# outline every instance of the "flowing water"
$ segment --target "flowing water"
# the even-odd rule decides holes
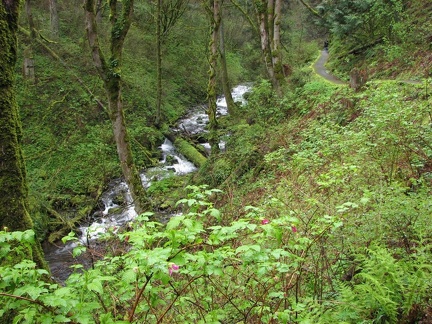
[[[97,245],[97,238],[101,235],[110,231],[114,232],[131,221],[137,216],[128,187],[124,181],[118,179],[112,181],[107,189],[100,198],[101,209],[95,212],[89,222],[80,226],[78,233],[80,243],[88,246]],[[152,182],[174,175],[184,175],[195,171],[196,167],[179,153],[170,140],[166,139],[160,147],[162,154],[162,158],[158,166],[147,169],[141,174],[141,180],[144,187],[148,188]],[[78,245],[74,243],[53,245],[45,243],[44,247],[45,257],[50,267],[53,277],[63,283],[71,273],[70,266],[77,263],[81,263],[88,267],[92,262],[84,256],[77,259],[72,257],[72,249]],[[191,109],[187,115],[179,121],[177,128],[172,131],[177,132],[183,131],[194,135],[206,132],[206,126],[208,122],[205,106],[198,106]],[[250,89],[250,85],[239,85],[233,89],[232,94],[235,102],[245,103],[243,96]],[[225,98],[221,97],[217,102],[219,116],[228,114]],[[211,149],[208,143],[201,144],[208,149]],[[225,143],[220,143],[222,149]]]

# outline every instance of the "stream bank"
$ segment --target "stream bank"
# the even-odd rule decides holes
[[[80,244],[88,247],[98,253],[99,245],[98,238],[109,232],[116,233],[124,227],[137,216],[127,185],[122,179],[115,179],[109,184],[108,188],[101,196],[99,201],[100,209],[94,212],[88,221],[79,227],[77,235]],[[141,174],[141,180],[144,188],[151,190],[152,184],[160,183],[174,176],[183,176],[192,173],[205,162],[205,157],[199,157],[192,162],[184,157],[170,139],[166,138],[160,148],[162,155],[159,165],[145,170]],[[77,243],[63,244],[59,242],[52,244],[45,242],[43,246],[46,260],[50,267],[53,278],[60,282],[64,282],[72,272],[71,266],[75,264],[81,264],[85,267],[91,266],[94,255],[84,254],[78,258],[73,257],[72,252]],[[181,133],[192,134],[198,136],[205,133],[208,120],[205,105],[191,108],[186,116],[180,120],[177,126],[171,130],[177,139],[175,145],[183,146],[182,151],[187,150],[187,141],[181,141]],[[245,103],[244,94],[250,90],[251,85],[240,85],[231,90],[234,100],[243,104]],[[228,114],[225,98],[221,97],[217,100],[218,115],[223,116]],[[157,219],[163,222],[173,216],[162,211],[155,211]],[[204,151],[209,149],[209,143],[200,143]],[[222,148],[224,143],[219,143]]]

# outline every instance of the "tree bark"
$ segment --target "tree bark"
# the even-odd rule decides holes
[[[32,39],[36,38],[36,31],[34,22],[31,8],[31,4],[30,0],[26,0],[25,3],[25,10],[28,22],[31,35]]]
[[[259,27],[261,44],[261,49],[268,76],[271,83],[278,96],[282,96],[282,87],[285,82],[283,71],[280,37],[280,25],[282,4],[282,0],[261,0],[254,3],[255,5]]]
[[[223,90],[227,105],[227,108],[230,115],[235,115],[236,106],[232,96],[231,89],[231,85],[229,79],[227,64],[225,50],[225,43],[224,39],[223,22],[221,18],[220,27],[220,35],[219,39],[220,43],[219,47],[220,49],[220,56],[222,76],[222,82]]]
[[[273,25],[272,46],[272,54],[273,66],[276,80],[277,80],[279,88],[278,90],[281,91],[283,86],[285,82],[285,77],[283,67],[281,45],[281,34],[280,29],[282,10],[282,0],[275,0],[274,7]],[[279,93],[280,96],[283,93]]]
[[[1,0],[0,6],[0,122],[0,230],[21,231],[27,230],[33,228],[33,223],[28,211],[28,190],[26,180],[26,171],[21,147],[22,135],[21,126],[14,88],[14,69],[17,59],[17,37],[19,6],[20,1],[6,0]],[[37,240],[33,250],[28,252],[27,258],[34,260],[40,268],[47,268],[42,256],[42,250]]]
[[[155,123],[157,127],[160,127],[161,119],[162,94],[162,40],[161,29],[162,19],[161,15],[162,3],[163,0],[157,0],[157,4],[156,25],[157,26],[156,31],[156,47],[157,51],[156,60],[157,73],[156,106],[156,118]]]
[[[211,0],[210,4],[211,10],[210,18],[211,22],[211,34],[209,46],[210,51],[209,60],[209,77],[207,93],[208,93],[208,106],[207,113],[209,118],[209,122],[208,126],[209,130],[209,142],[211,146],[211,154],[216,154],[220,151],[219,147],[218,124],[216,113],[217,111],[217,99],[216,90],[218,51],[218,43],[220,23],[221,19],[220,12],[220,0]]]
[[[260,38],[262,58],[265,66],[268,78],[270,81],[275,92],[280,96],[283,94],[282,89],[286,82],[284,74],[284,70],[283,66],[280,36],[280,26],[282,14],[282,0],[257,0],[253,2],[256,15],[256,19],[257,25],[247,13],[245,9],[240,6],[235,0],[231,0],[234,6],[239,9],[249,22]]]
[[[121,91],[121,74],[120,76],[122,57],[123,45],[131,23],[131,17],[133,10],[133,0],[123,0],[121,4],[121,12],[118,12],[118,4],[117,0],[112,0],[109,2],[110,10],[111,34],[110,41],[110,56],[108,62],[106,59],[100,47],[96,21],[95,4],[95,0],[85,0],[86,29],[94,64],[103,82],[108,100],[108,108],[118,155],[123,175],[131,193],[135,206],[135,210],[138,214],[144,211],[150,205],[137,170],[134,163],[129,139],[125,121]]]
[[[267,74],[274,89],[278,89],[278,84],[276,79],[272,62],[270,40],[269,29],[268,25],[267,4],[266,0],[261,0],[256,7],[259,25],[261,48],[263,59],[267,70]]]
[[[26,57],[24,57],[23,64],[23,76],[32,83],[35,83],[35,64],[34,59],[30,54],[29,56],[28,52]]]
[[[57,7],[57,0],[50,0],[49,5],[50,3],[50,24],[52,36],[57,39],[59,36],[59,19]]]

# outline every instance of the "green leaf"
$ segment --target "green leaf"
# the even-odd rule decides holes
[[[236,253],[246,252],[251,250],[259,252],[260,250],[261,252],[261,247],[258,245],[242,245],[236,249]]]
[[[271,298],[284,298],[284,292],[280,291],[278,292],[272,292],[268,294],[268,297]]]
[[[65,316],[63,315],[58,315],[54,317],[54,321],[59,323],[63,323],[70,322],[71,320]]]
[[[64,299],[66,298],[70,299],[69,298],[71,297],[66,295],[56,296],[57,290],[54,295],[49,294],[49,295],[42,296],[41,299],[44,303],[53,307],[67,307],[67,301]]]
[[[78,240],[75,233],[73,232],[68,232],[70,233],[66,236],[62,238],[62,240],[63,244],[64,244],[69,241],[74,241]]]
[[[103,287],[101,281],[97,280],[99,279],[94,279],[93,281],[88,284],[87,283],[87,288],[92,291],[94,291],[100,294],[103,294]]]
[[[18,241],[21,241],[23,236],[23,232],[19,231],[14,231],[16,232],[12,232],[12,238]]]
[[[121,281],[125,283],[131,283],[136,281],[137,275],[136,271],[133,270],[135,269],[128,269],[123,273]]]
[[[177,228],[181,222],[185,219],[185,216],[183,215],[178,215],[180,216],[175,216],[170,218],[169,222],[167,224],[166,229],[169,230]]]
[[[32,243],[34,243],[35,234],[33,230],[25,230],[27,231],[23,232],[22,240],[25,242]]]
[[[217,209],[212,208],[210,211],[210,215],[219,221],[220,221],[221,214],[219,210]]]
[[[75,257],[79,256],[86,251],[86,247],[84,246],[78,246],[74,248],[72,252],[73,257]]]
[[[253,232],[257,227],[257,225],[252,223],[250,224],[248,224],[247,227],[249,230]]]

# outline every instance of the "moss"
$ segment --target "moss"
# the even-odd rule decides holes
[[[14,89],[14,69],[17,58],[17,36],[16,38],[19,2],[15,1],[4,3],[0,7],[0,48],[2,48],[0,55],[0,159],[0,224],[2,229],[6,228],[13,231],[24,231],[33,227],[33,223],[28,212],[28,190],[26,180],[26,174],[21,147],[22,134],[15,94]],[[42,251],[38,242],[36,241],[32,251],[29,251],[26,257],[33,259],[39,267],[47,268],[42,256]]]
[[[185,140],[179,138],[175,140],[175,145],[181,154],[182,154],[193,163],[197,166],[200,167],[205,163],[207,159],[194,147],[189,143]]]

